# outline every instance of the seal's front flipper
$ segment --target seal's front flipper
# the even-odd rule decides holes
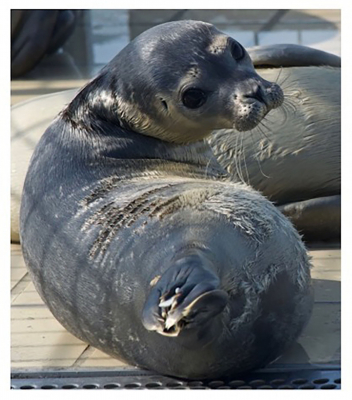
[[[151,291],[146,301],[142,315],[142,322],[147,330],[154,330],[163,335],[168,336],[178,336],[181,330],[196,328],[210,321],[215,316],[222,312],[228,301],[228,297],[227,293],[219,289],[220,280],[213,271],[207,264],[210,262],[198,254],[192,254],[179,259],[169,268],[165,272]]]
[[[333,54],[319,50],[304,46],[292,44],[275,44],[277,45],[259,46],[247,49],[247,51],[255,67],[283,67],[306,66],[324,66],[341,67],[341,58]]]
[[[281,212],[288,217],[295,226],[298,231],[302,234],[305,241],[340,240],[341,232],[341,195],[334,195],[336,196],[331,196],[316,198],[304,201],[286,204],[278,207]]]

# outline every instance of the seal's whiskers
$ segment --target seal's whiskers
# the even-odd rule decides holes
[[[241,134],[241,150],[243,154],[243,159],[246,175],[247,176],[246,183],[249,184],[250,184],[249,174],[246,161],[246,154],[243,143],[244,136],[245,135]]]
[[[277,77],[275,81],[275,84],[277,84],[283,69],[282,65],[281,67]]]
[[[211,160],[211,159],[210,157],[209,161],[208,161],[205,169],[205,173],[204,174],[206,179],[208,170]]]
[[[239,179],[242,183],[245,183],[244,178],[242,173],[241,162],[241,150],[239,146],[239,139],[241,135],[241,133],[240,133],[236,135],[235,158],[236,164],[236,169],[237,175]]]
[[[288,79],[288,78],[292,75],[288,72],[286,76],[283,80],[282,82],[278,82],[278,84],[282,89],[284,92],[285,88],[283,86],[283,85]]]
[[[263,171],[261,166],[260,159],[258,159],[257,155],[254,155],[253,157],[257,162],[260,172],[264,177],[269,178],[271,177],[269,176],[267,176]],[[254,149],[256,145],[255,144],[253,137],[253,131],[250,131],[250,136],[252,141],[253,147]]]
[[[259,124],[263,126],[267,131],[269,134],[273,134],[273,132],[266,124],[265,125],[263,121],[266,119],[264,118]],[[269,137],[268,140],[270,141]]]
[[[265,133],[261,127],[262,124],[267,130],[267,128],[261,121],[257,126],[262,135],[271,143],[271,141],[267,135]],[[270,133],[272,133],[271,131]]]
[[[296,105],[293,100],[287,97],[285,97],[289,95],[285,95],[284,100],[284,101],[280,107],[285,110],[285,111],[289,113],[293,113],[295,112],[297,108]]]

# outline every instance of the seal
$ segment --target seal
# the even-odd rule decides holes
[[[268,200],[246,185],[232,181],[214,158],[204,138],[217,128],[235,127],[241,131],[252,129],[268,112],[282,104],[283,94],[279,86],[262,79],[255,71],[248,54],[241,45],[209,24],[195,21],[179,21],[156,26],[133,40],[91,81],[83,88],[46,130],[34,152],[24,184],[20,218],[21,240],[24,258],[36,288],[58,321],[77,337],[113,356],[139,367],[182,378],[212,378],[260,367],[276,358],[295,341],[309,319],[312,307],[310,264],[305,247],[294,227]]]
[[[280,210],[289,217],[298,230],[303,233],[305,241],[340,240],[341,203],[340,132],[340,58],[334,55],[302,46],[290,45],[274,45],[248,49],[251,58],[257,70],[266,80],[275,81],[279,76],[285,83],[286,105],[270,112],[270,116],[261,127],[267,137],[257,128],[245,136],[233,135],[232,130],[217,131],[209,141],[219,161],[236,180],[245,180],[277,204]],[[11,154],[11,242],[19,242],[19,218],[20,200],[25,176],[34,148],[45,129],[60,110],[73,99],[77,90],[69,90],[39,97],[16,105],[11,110],[12,125]],[[276,153],[264,151],[276,147]],[[277,70],[279,66],[285,68]]]
[[[334,55],[302,46],[292,45],[276,45],[248,49],[250,55],[258,72],[266,79],[275,81],[279,77],[284,82],[285,100],[283,107],[277,108],[255,129],[249,134],[241,135],[230,130],[216,131],[209,140],[215,155],[220,163],[235,179],[244,181],[260,191],[278,206],[283,213],[288,216],[307,242],[340,240],[341,224],[341,89],[341,79],[340,58]],[[282,66],[280,70],[272,67]]]

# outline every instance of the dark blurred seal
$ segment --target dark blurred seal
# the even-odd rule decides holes
[[[11,10],[11,77],[16,78],[26,73],[31,70],[41,61],[44,56],[55,53],[64,44],[74,31],[80,11],[78,10]]]

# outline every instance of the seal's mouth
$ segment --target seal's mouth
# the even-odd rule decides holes
[[[284,96],[281,88],[277,84],[273,83],[266,87],[261,84],[257,84],[253,89],[245,93],[239,93],[235,95],[235,116],[233,128],[240,132],[249,131],[253,129],[260,124],[260,123],[270,111],[281,106],[284,100]]]
[[[242,103],[237,106],[237,117],[234,122],[233,128],[240,132],[249,131],[253,129],[260,124],[260,123],[269,112],[270,108],[264,103],[258,101],[254,101],[250,103]]]

